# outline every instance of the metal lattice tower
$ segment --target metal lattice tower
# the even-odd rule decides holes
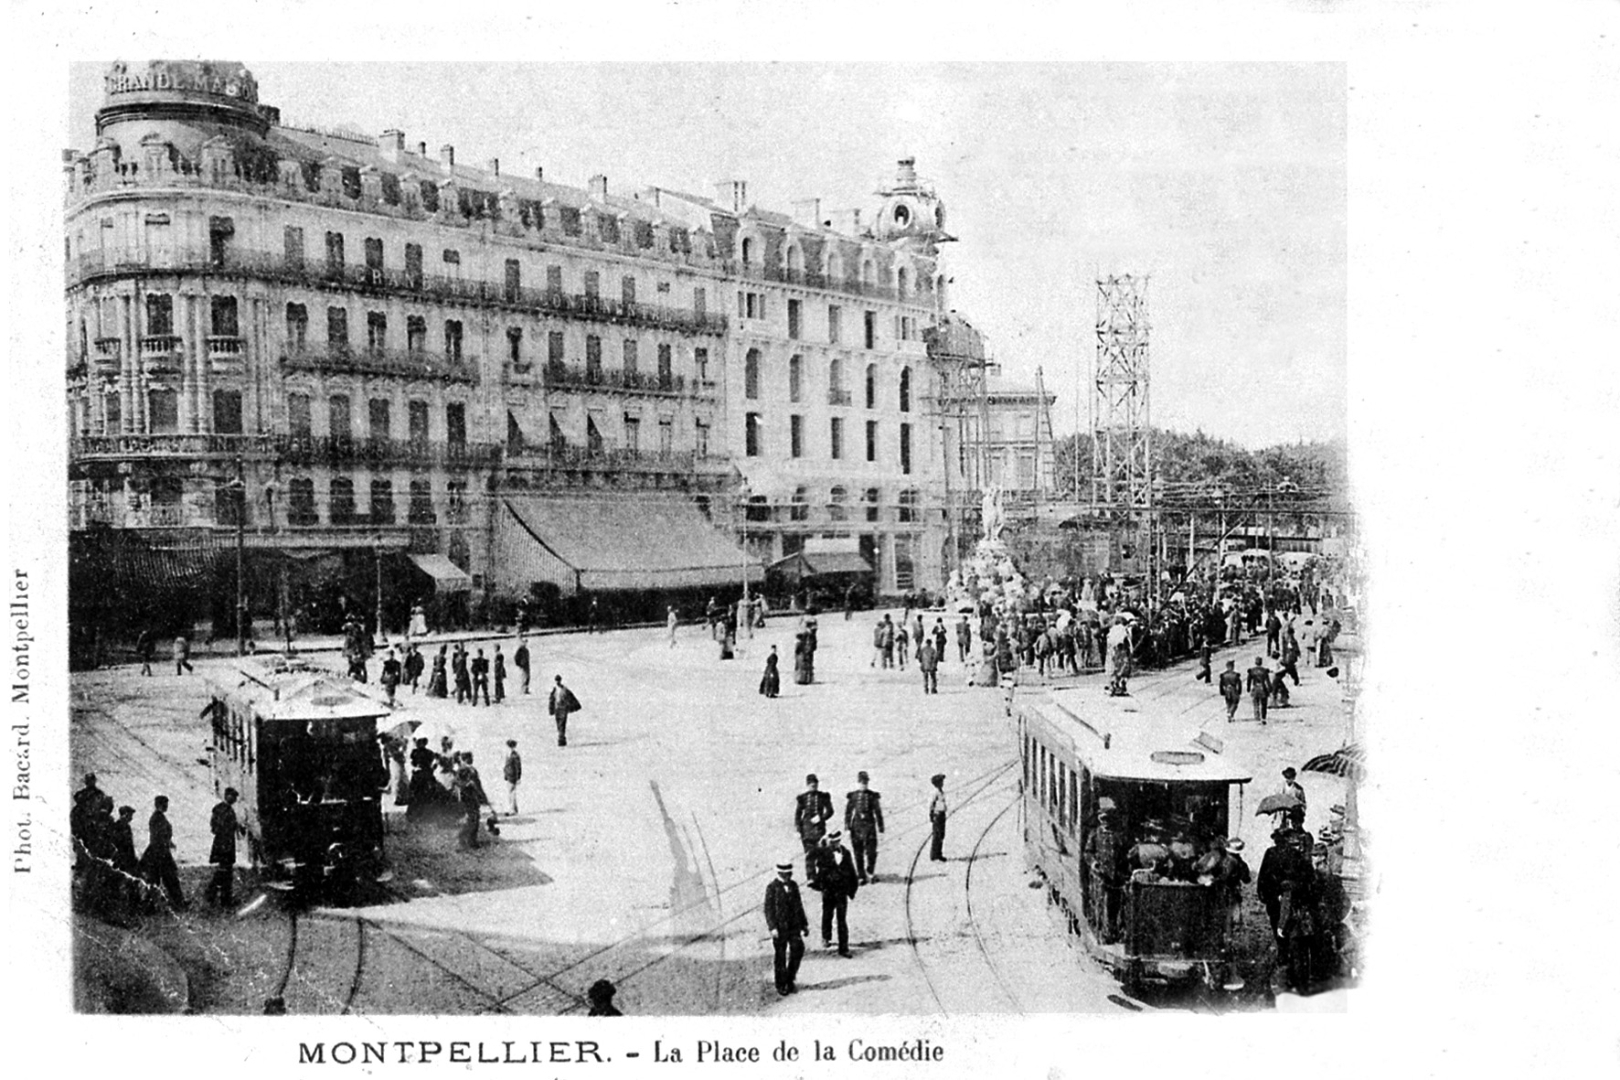
[[[1092,392],[1093,501],[1096,506],[1123,509],[1149,508],[1152,499],[1149,376],[1150,369],[1147,276],[1115,275],[1097,279],[1096,310],[1097,349]]]

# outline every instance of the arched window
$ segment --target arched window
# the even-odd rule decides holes
[[[830,495],[829,510],[830,519],[835,522],[847,521],[848,501],[848,490],[842,486],[836,486],[831,489]]]
[[[345,525],[353,523],[355,515],[355,493],[353,481],[346,477],[336,477],[331,480],[328,517],[332,525]]]
[[[865,259],[862,265],[861,278],[863,284],[870,285],[874,284],[876,279],[876,274],[875,263],[870,259]]]
[[[896,281],[897,297],[903,298],[908,294],[909,278],[908,271],[903,266],[897,270]]]
[[[909,412],[911,408],[911,372],[909,368],[904,368],[901,373],[899,383],[899,411],[904,412]]]
[[[750,400],[755,400],[759,399],[760,371],[760,354],[758,349],[750,349],[747,353],[745,359],[745,397]]]
[[[803,359],[801,355],[795,354],[790,359],[788,368],[789,398],[791,403],[800,403],[802,398],[802,379]]]
[[[289,505],[288,510],[289,524],[296,526],[308,526],[317,524],[318,520],[316,508],[314,483],[312,479],[305,477],[295,477],[289,481],[288,488]]]
[[[874,410],[877,406],[877,377],[875,364],[869,364],[866,369],[865,378],[865,408]]]
[[[839,282],[843,279],[844,271],[842,260],[837,250],[829,244],[826,257],[826,276],[830,281]]]
[[[751,265],[755,260],[757,253],[757,247],[753,237],[744,237],[741,242],[741,260],[744,266]]]
[[[796,244],[792,244],[786,250],[786,267],[790,274],[797,276],[803,271],[803,259],[800,247]]]
[[[829,365],[829,405],[845,405],[849,403],[850,395],[845,383],[844,361],[840,358],[834,358]]]
[[[865,511],[865,517],[868,522],[876,522],[880,520],[881,495],[880,488],[867,488],[864,495]]]
[[[795,522],[803,522],[808,520],[809,514],[808,494],[806,487],[800,486],[794,491],[791,502],[790,519]]]

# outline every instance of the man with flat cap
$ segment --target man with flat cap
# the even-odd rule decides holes
[[[850,835],[858,881],[863,885],[875,877],[875,865],[878,847],[877,835],[885,830],[881,807],[881,795],[869,788],[869,774],[863,770],[857,773],[858,787],[846,794],[845,827]]]
[[[932,839],[930,853],[930,861],[947,862],[942,852],[948,808],[944,791],[945,774],[935,774],[930,780],[936,790],[931,799],[928,812],[932,830]]]
[[[821,928],[824,947],[831,949],[833,926],[836,919],[839,956],[849,957],[847,915],[848,903],[856,894],[859,882],[853,858],[842,842],[842,832],[835,830],[827,835],[817,853],[819,865],[815,886],[821,891]]]
[[[816,852],[826,832],[826,822],[833,819],[834,809],[830,793],[819,790],[818,777],[812,773],[806,776],[807,790],[797,796],[794,820],[794,825],[800,837],[806,860],[807,883],[813,887],[816,879]]]
[[[764,914],[773,944],[775,986],[781,997],[797,991],[796,978],[804,951],[803,937],[809,928],[797,885],[792,879],[792,862],[777,863],[777,878],[767,885],[763,906]]]

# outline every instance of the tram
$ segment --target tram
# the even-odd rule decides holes
[[[388,779],[377,741],[379,723],[392,713],[387,703],[360,692],[355,685],[295,659],[274,658],[264,662],[245,662],[235,685],[217,686],[205,714],[212,718],[210,758],[216,796],[231,786],[239,792],[238,810],[247,833],[249,860],[276,880],[300,887],[336,887],[383,875],[383,822],[381,796]]]
[[[1023,830],[1027,860],[1046,881],[1052,900],[1062,907],[1086,950],[1129,988],[1202,979],[1213,986],[1229,970],[1234,931],[1229,896],[1209,880],[1185,872],[1186,856],[1201,856],[1241,818],[1243,787],[1252,775],[1221,758],[1221,742],[1130,698],[1112,698],[1075,688],[1051,690],[1020,704],[1016,716],[1022,771]],[[1143,841],[1183,855],[1179,873],[1168,860],[1154,869],[1133,869],[1129,855]]]

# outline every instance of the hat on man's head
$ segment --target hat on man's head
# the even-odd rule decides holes
[[[517,745],[517,741],[514,739],[510,739],[506,741],[506,745],[511,748],[515,748]]]
[[[612,982],[606,979],[599,979],[588,988],[587,997],[593,1003],[611,1002],[616,992],[616,988]]]
[[[826,840],[831,843],[837,843],[841,841],[843,835],[841,830],[835,830],[827,834]]]
[[[946,778],[945,774],[936,774],[931,777],[931,783],[937,786],[942,786]]]
[[[862,770],[857,773],[857,782],[869,782],[869,776],[867,772]]]
[[[1286,767],[1282,770],[1282,774],[1285,778],[1289,778],[1291,779],[1297,776],[1296,770],[1292,766]]]
[[[776,864],[776,869],[779,874],[787,875],[792,873],[793,865],[792,861],[785,861]]]
[[[807,784],[812,783],[818,783],[818,779],[815,773],[811,773],[806,775],[805,781]]]

